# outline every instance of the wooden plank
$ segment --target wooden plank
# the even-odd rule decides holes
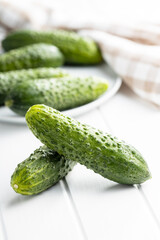
[[[135,95],[127,86],[123,85],[120,92],[118,93],[110,104],[103,105],[100,109],[104,117],[108,121],[110,126],[114,129],[114,134],[135,146],[143,155],[149,165],[152,175],[152,179],[141,185],[139,189],[140,193],[148,205],[157,224],[160,228],[160,195],[158,191],[159,187],[160,177],[159,171],[160,167],[159,155],[160,156],[159,150],[160,134],[160,113],[158,109],[152,105],[142,100]]]
[[[100,239],[119,239],[121,240],[144,239],[148,240],[153,239],[159,239],[160,235],[157,226],[154,221],[153,217],[139,192],[136,187],[123,186],[107,180],[90,170],[88,170],[83,166],[77,165],[67,178],[67,182],[74,202],[79,214],[82,223],[88,238],[93,240]],[[100,111],[96,110],[78,118],[82,122],[84,122],[105,131],[110,131],[101,115]],[[110,114],[108,111],[106,115]]]
[[[5,224],[8,238],[14,240],[25,240],[32,239],[37,240],[46,239],[48,240],[53,239],[60,240],[65,239],[69,240],[74,239],[84,239],[75,216],[73,217],[74,213],[70,209],[69,203],[66,199],[66,193],[59,183],[41,194],[34,196],[22,196],[15,193],[10,186],[10,177],[14,170],[17,164],[29,156],[30,153],[40,145],[40,143],[27,128],[26,126],[20,125],[0,124],[0,129],[1,135],[0,142],[1,150],[0,173],[1,204]]]

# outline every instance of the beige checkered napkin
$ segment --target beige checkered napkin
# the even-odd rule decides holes
[[[150,101],[160,107],[160,46],[140,44],[121,37],[114,36],[105,32],[94,30],[84,30],[79,32],[82,34],[93,38],[99,45],[102,51],[104,58],[117,74],[121,76],[125,83],[137,94],[141,97],[145,99]],[[134,38],[134,34],[132,37]]]

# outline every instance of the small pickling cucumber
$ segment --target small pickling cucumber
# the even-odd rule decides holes
[[[6,97],[9,93],[16,83],[32,79],[50,78],[57,77],[55,78],[63,77],[69,75],[68,73],[61,69],[57,68],[36,68],[34,69],[27,69],[17,70],[1,73],[0,74],[0,105],[3,105]]]
[[[4,49],[8,51],[9,50],[17,48],[36,43],[47,43],[52,44],[58,47],[64,55],[67,63],[78,64],[96,64],[101,62],[102,61],[102,57],[99,49],[95,42],[92,39],[80,36],[80,35],[74,32],[61,30],[44,31],[26,30],[20,30],[10,34],[2,41],[2,45]]]
[[[63,65],[64,61],[64,58],[62,54],[58,48],[52,45],[40,43],[39,44],[35,44],[28,46],[23,47],[18,49],[12,50],[6,53],[1,54],[0,57],[0,71],[3,72],[14,70],[23,69],[33,68],[44,67],[57,67]]]
[[[73,77],[69,76],[69,77],[60,78],[56,79],[41,79],[27,80],[19,83],[14,86],[10,92],[6,100],[5,105],[9,107],[13,111],[20,115],[24,115],[31,106],[35,104],[45,104],[59,110],[64,110],[69,109],[91,102],[97,98],[107,90],[108,86],[108,82],[103,79],[95,77],[90,77],[86,78],[82,77]]]
[[[147,165],[141,154],[132,146],[127,144],[123,141],[119,140],[111,135],[103,132],[90,126],[81,123],[71,118],[64,115],[58,111],[50,107],[43,105],[33,105],[28,111],[26,115],[26,120],[29,127],[36,137],[45,145],[63,155],[71,160],[76,161],[97,173],[98,173],[104,177],[116,182],[123,184],[140,184],[151,178],[151,176]]]
[[[15,192],[25,195],[30,195],[37,194],[47,189],[55,184],[64,177],[65,177],[75,164],[76,163],[72,161],[67,159],[63,156],[60,155],[56,152],[51,150],[45,146],[43,146],[38,149],[25,160],[19,164],[18,165],[13,174],[11,178],[11,185]]]

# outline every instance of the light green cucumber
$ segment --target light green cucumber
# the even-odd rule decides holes
[[[69,77],[60,78],[56,79],[44,79],[38,80],[40,79],[28,80],[24,81],[17,84],[13,87],[4,104],[9,107],[13,111],[20,115],[24,115],[31,106],[35,104],[39,104],[39,103],[48,105],[55,108],[59,110],[64,110],[73,108],[91,102],[97,98],[107,90],[108,86],[108,82],[104,79],[99,78],[95,77],[86,77],[88,78],[80,77],[73,77],[69,76]]]
[[[17,49],[9,51],[9,52],[1,54],[0,57],[0,72],[4,72],[14,70],[43,67],[57,67],[63,65],[64,61],[64,58],[62,54],[58,48],[52,45],[40,43],[39,44],[35,44]]]
[[[64,55],[67,63],[78,64],[96,64],[102,62],[102,57],[99,49],[95,42],[92,39],[80,36],[80,35],[74,32],[61,30],[44,31],[26,30],[20,30],[10,34],[2,41],[2,45],[3,47],[6,51],[17,48],[21,47],[35,43],[47,43],[52,44],[58,47]]]
[[[25,195],[32,195],[37,194],[47,189],[55,184],[60,180],[65,177],[75,164],[76,163],[72,161],[67,159],[63,156],[61,156],[56,152],[51,150],[45,146],[43,146],[38,149],[25,160],[19,164],[18,165],[13,174],[11,178],[11,185],[15,192]]]
[[[0,105],[3,105],[6,97],[9,93],[12,88],[13,90],[14,85],[19,82],[23,82],[24,81],[33,79],[50,78],[56,77],[57,78],[66,76],[70,75],[67,72],[59,68],[36,68],[34,69],[29,69],[17,70],[1,73],[0,74]]]
[[[52,149],[63,155],[71,160],[76,161],[106,178],[122,184],[140,184],[151,178],[151,176],[147,164],[140,153],[132,146],[124,142],[109,134],[103,132],[90,126],[81,123],[71,118],[64,115],[58,111],[50,107],[43,105],[33,105],[28,111],[26,115],[26,120],[29,127],[36,137],[43,143],[51,149]]]

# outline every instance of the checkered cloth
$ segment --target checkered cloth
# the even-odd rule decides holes
[[[103,56],[106,61],[112,68],[135,93],[146,100],[150,101],[160,107],[160,46],[140,44],[124,38],[119,37],[109,34],[105,32],[93,30],[86,30],[81,32],[91,37],[98,43],[101,49]]]
[[[57,21],[56,17],[55,10],[41,5],[34,4],[24,8],[20,4],[20,2],[14,1],[1,0],[0,6],[0,30],[3,29],[5,33],[15,29],[24,28],[48,29],[59,28],[69,29],[78,31],[81,34],[93,38],[98,44],[102,52],[104,59],[112,68],[134,92],[141,97],[153,103],[160,108],[160,25],[130,25],[100,24],[99,25],[94,22],[76,22],[65,20],[62,22]],[[7,20],[11,18],[11,21]]]

